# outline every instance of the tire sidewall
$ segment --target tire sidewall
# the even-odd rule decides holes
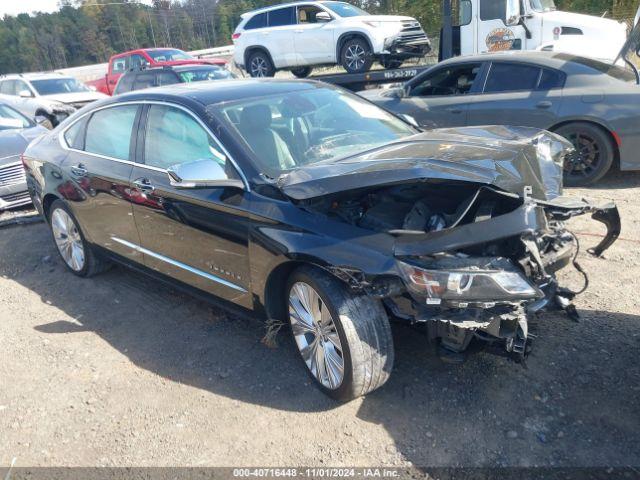
[[[77,220],[67,205],[61,200],[56,200],[52,203],[47,215],[50,233],[53,240],[55,248],[62,262],[67,269],[74,274],[81,277],[87,276],[89,271],[90,255],[89,245]],[[79,233],[81,239],[84,252],[84,261],[83,268],[79,271],[73,270],[63,258],[55,240],[52,227],[52,219],[54,211],[58,209],[62,210],[67,213],[74,223]]]
[[[372,55],[372,51],[367,41],[366,41],[361,38],[352,38],[354,39],[347,40],[342,47],[340,58],[342,67],[349,73],[363,73],[369,71],[371,67],[373,62]],[[346,53],[349,47],[349,46],[357,44],[363,48],[366,53],[366,58],[364,66],[360,70],[351,69],[348,67],[346,59]]]
[[[253,52],[249,57],[249,62],[248,60],[249,68],[249,75],[253,78],[272,78],[275,74],[275,68],[271,60],[268,55],[261,51]],[[265,76],[266,77],[259,77],[254,75],[251,69],[251,65],[253,60],[258,57],[263,59],[269,67]]]
[[[564,185],[570,187],[583,187],[594,183],[604,177],[611,168],[615,154],[615,149],[606,132],[599,127],[586,123],[576,122],[559,128],[554,132],[566,138],[572,133],[581,132],[589,136],[598,143],[600,150],[600,163],[595,171],[589,176],[582,179],[568,177],[563,171]],[[601,157],[606,154],[606,158]]]
[[[320,390],[328,396],[336,400],[341,400],[347,398],[351,398],[351,394],[353,379],[353,367],[352,356],[350,350],[350,346],[341,321],[340,314],[340,306],[335,306],[335,299],[329,297],[324,286],[313,277],[308,269],[302,269],[295,272],[289,279],[287,283],[286,294],[286,311],[290,327],[291,323],[289,312],[289,298],[292,287],[295,283],[302,282],[311,286],[319,295],[329,310],[335,325],[341,343],[344,365],[344,371],[342,383],[337,389],[332,390],[324,386],[313,374],[306,364],[298,348],[293,333],[291,336],[293,343],[304,366],[306,372]]]

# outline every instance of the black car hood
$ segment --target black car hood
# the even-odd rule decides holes
[[[485,126],[441,129],[424,132],[348,158],[301,167],[278,178],[278,185],[285,195],[297,201],[359,188],[391,184],[413,180],[435,180],[458,181],[489,185],[520,195],[530,186],[533,198],[548,200],[562,195],[562,163],[565,155],[572,150],[571,144],[555,134],[537,129],[521,127]]]

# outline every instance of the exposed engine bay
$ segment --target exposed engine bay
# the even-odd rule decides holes
[[[617,237],[621,228],[616,206],[596,207],[584,201],[560,197],[550,201],[534,200],[528,190],[519,195],[486,185],[438,180],[405,183],[384,187],[365,188],[313,198],[299,203],[305,208],[360,228],[391,235],[396,238],[395,251],[399,274],[404,286],[393,285],[380,289],[379,285],[365,285],[365,290],[382,298],[385,306],[393,318],[425,326],[430,338],[439,342],[442,358],[459,362],[474,338],[498,347],[496,351],[520,361],[529,353],[533,336],[529,327],[529,316],[544,309],[561,309],[574,319],[578,314],[570,301],[587,288],[588,278],[576,260],[579,247],[578,240],[565,226],[565,221],[576,215],[591,213],[595,219],[607,224],[608,236],[590,252],[599,256]],[[584,287],[578,292],[559,287],[554,273],[572,264],[584,277]]]

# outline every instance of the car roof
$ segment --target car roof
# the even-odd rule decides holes
[[[316,88],[334,89],[333,86],[320,82],[308,80],[262,79],[235,79],[233,80],[219,80],[215,82],[201,82],[183,83],[126,93],[116,97],[118,102],[141,100],[147,99],[160,100],[170,100],[189,99],[194,100],[204,105],[211,105],[245,99],[288,93],[299,92]]]
[[[473,62],[496,61],[503,61],[529,63],[533,63],[543,67],[553,68],[561,70],[569,63],[573,63],[585,65],[591,62],[598,62],[605,63],[598,60],[588,58],[560,52],[534,51],[517,51],[490,52],[459,57],[455,57],[444,61],[437,65]],[[576,59],[578,62],[571,62]]]
[[[69,76],[53,72],[42,72],[44,73],[34,72],[36,73],[12,74],[6,75],[0,78],[0,80],[11,79],[35,80],[48,79],[62,79],[73,78]]]
[[[241,15],[242,18],[246,18],[248,16],[253,16],[254,14],[266,12],[276,9],[297,6],[301,4],[321,4],[326,3],[327,0],[304,0],[306,1],[301,1],[285,3],[267,6],[247,12]],[[349,3],[342,0],[335,0],[344,3]]]

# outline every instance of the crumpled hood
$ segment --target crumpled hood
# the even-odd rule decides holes
[[[532,197],[541,200],[549,200],[562,195],[562,163],[565,155],[573,149],[569,142],[555,134],[534,128],[494,126],[439,129],[426,132],[391,143],[377,149],[339,160],[302,167],[280,177],[277,182],[284,194],[297,201],[353,189],[404,182],[414,180],[437,180],[469,182],[491,186],[522,196],[526,188],[531,187]]]
[[[32,140],[49,131],[45,128],[40,126],[35,126],[22,130],[12,129],[0,130],[0,164],[4,163],[2,159],[7,159],[7,163],[9,161],[8,157],[15,157],[21,155]],[[14,159],[10,161],[16,161]]]

